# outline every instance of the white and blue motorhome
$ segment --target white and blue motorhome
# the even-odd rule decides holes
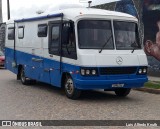
[[[125,96],[129,94],[131,88],[135,88],[142,87],[147,80],[147,59],[140,42],[140,37],[138,31],[138,20],[133,16],[126,14],[98,9],[84,8],[72,8],[70,9],[66,9],[53,12],[49,14],[42,14],[38,16],[30,18],[26,18],[12,21],[12,19],[6,23],[6,38],[5,46],[6,68],[16,74],[18,79],[25,85],[32,82],[38,81],[47,83],[57,87],[61,87],[65,89],[65,92],[68,98],[75,99],[79,97],[82,90],[90,90],[101,89],[115,91],[116,95],[121,96]]]

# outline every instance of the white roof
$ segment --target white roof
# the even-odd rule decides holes
[[[83,17],[88,16],[86,17],[91,17],[91,16],[96,18],[96,17],[100,16],[98,17],[106,17],[110,16],[111,20],[114,16],[114,18],[121,19],[125,19],[137,21],[137,19],[131,15],[123,13],[112,11],[105,10],[101,9],[89,8],[80,7],[78,8],[62,9],[61,9],[57,11],[53,11],[40,14],[37,14],[32,17],[25,18],[19,19],[18,19],[19,21],[24,20],[28,21],[28,18],[30,21],[30,19],[34,20],[32,19],[38,19],[46,16],[50,16],[54,17],[54,15],[63,13],[64,17],[64,18],[68,19],[73,20],[73,21],[79,17]],[[10,20],[6,23],[13,23],[14,21],[15,20]]]
[[[95,16],[93,15],[98,16],[96,15],[104,16],[119,17],[123,17],[131,19],[133,19],[137,20],[134,16],[124,13],[114,11],[110,11],[102,9],[88,8],[73,8],[75,9],[71,8],[73,9],[67,9],[63,10],[64,17],[66,14],[66,17],[70,17],[70,19],[73,19],[80,16],[86,16],[84,15],[91,16],[89,15]]]

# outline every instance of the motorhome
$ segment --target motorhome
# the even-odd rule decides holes
[[[148,64],[146,56],[141,45],[138,27],[138,20],[133,16],[126,14],[117,12],[90,8],[68,8],[41,14],[33,17],[6,21],[6,33],[5,46],[6,68],[17,75],[17,80],[21,80],[22,84],[26,85],[34,83],[38,81],[50,84],[53,86],[60,87],[64,89],[67,97],[71,99],[77,99],[83,90],[95,90],[100,89],[114,91],[117,96],[127,96],[132,88],[136,88],[143,87],[144,83],[148,80],[147,75],[147,68]]]

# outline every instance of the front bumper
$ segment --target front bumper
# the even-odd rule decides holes
[[[85,80],[87,79],[78,78],[74,79],[74,82],[77,89],[86,90],[101,89],[106,89],[110,90],[114,89],[112,90],[116,89],[112,87],[112,84],[124,84],[123,88],[138,88],[143,87],[144,83],[148,81],[148,80],[147,76],[145,76],[138,78],[139,77],[135,78],[131,78],[119,79],[114,78],[116,79],[112,78],[114,79],[104,79],[106,80],[100,79],[94,79],[88,80],[90,79]]]

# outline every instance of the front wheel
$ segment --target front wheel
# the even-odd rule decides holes
[[[115,92],[116,95],[121,97],[125,97],[130,93],[131,89],[129,88],[123,88],[125,89],[122,88],[120,89],[116,89]]]
[[[79,98],[81,94],[81,90],[75,88],[73,81],[74,80],[70,77],[72,76],[66,76],[65,83],[64,82],[64,87],[66,95],[69,99],[74,99],[74,100]]]

